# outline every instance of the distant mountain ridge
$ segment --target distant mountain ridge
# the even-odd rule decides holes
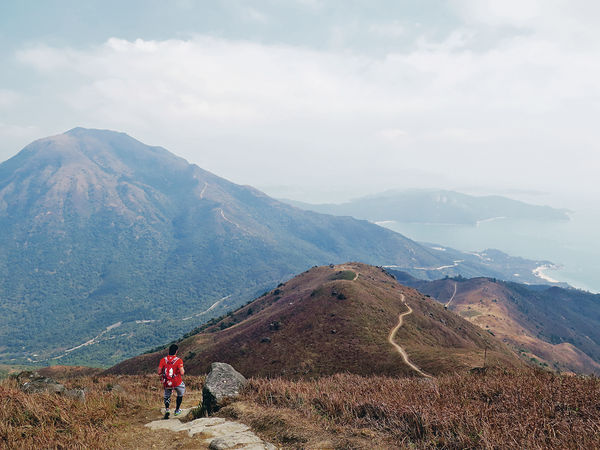
[[[545,206],[534,205],[500,196],[474,196],[447,190],[438,190],[415,189],[403,191],[390,191],[353,200],[340,204],[312,204],[289,200],[281,200],[298,207],[318,212],[343,216],[350,216],[375,222],[392,221],[411,223],[472,224],[482,221],[499,218],[539,220],[569,220],[568,211]]]
[[[346,217],[335,217],[302,210],[280,202],[251,187],[237,185],[212,174],[159,147],[148,146],[121,132],[76,128],[66,133],[37,140],[0,165],[0,306],[0,361],[22,361],[108,365],[174,338],[311,266],[353,260],[382,265],[390,265],[425,276],[463,275],[467,276],[513,274],[504,256],[497,265],[494,258],[440,251],[417,243],[401,235],[368,222]],[[526,277],[539,262],[514,259]]]
[[[405,316],[393,339],[408,355],[409,361],[427,376],[465,370],[483,365],[485,348],[490,366],[519,367],[523,365],[516,355],[486,331],[468,322],[417,291],[401,285],[380,268],[358,263],[346,263],[342,265],[315,267],[297,276],[221,319],[208,324],[179,342],[179,355],[184,359],[187,374],[203,374],[214,360],[229,363],[248,376],[257,377],[313,378],[342,372],[366,375],[423,376],[420,372],[407,364],[389,341],[391,332],[398,323],[400,313],[411,312]],[[123,361],[106,372],[116,374],[130,374],[147,373],[153,369],[164,350]]]

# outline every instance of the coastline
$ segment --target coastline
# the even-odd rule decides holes
[[[545,281],[552,283],[560,283],[560,281],[552,278],[546,274],[545,275],[544,270],[554,269],[558,269],[558,267],[554,265],[551,265],[546,264],[539,266],[532,270],[532,273],[537,277]]]
[[[503,216],[499,216],[497,217],[493,217],[485,219],[478,220],[475,222],[475,226],[478,227],[482,224],[484,223],[491,222],[499,220],[507,219],[507,217]]]

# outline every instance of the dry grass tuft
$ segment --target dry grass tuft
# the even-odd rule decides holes
[[[358,436],[373,433],[372,438],[385,443],[382,447],[415,446],[422,448],[600,448],[600,379],[593,377],[570,377],[541,372],[512,373],[496,371],[485,376],[473,375],[456,375],[440,377],[432,381],[419,379],[338,375],[311,381],[297,381],[253,379],[244,394],[245,400],[267,407],[300,412],[305,419],[330,427],[338,425],[346,436]]]

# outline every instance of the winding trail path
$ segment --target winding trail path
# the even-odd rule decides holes
[[[208,186],[208,184],[206,181],[205,184],[199,196],[200,199],[203,199],[204,197],[205,192]]]
[[[403,318],[408,315],[412,314],[413,310],[406,302],[404,294],[401,294],[403,303],[409,310],[400,314],[398,323],[390,332],[388,337],[388,341],[398,352],[402,357],[405,363],[414,370],[422,376],[428,378],[432,378],[432,376],[424,372],[417,366],[409,360],[408,356],[405,351],[401,346],[394,342],[394,338],[398,330],[403,324]]]
[[[454,282],[454,291],[451,297],[447,303],[445,304],[445,308],[449,308],[448,307],[454,298],[456,294],[457,290],[457,284],[458,283]]]

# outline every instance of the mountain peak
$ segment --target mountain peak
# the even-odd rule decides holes
[[[71,136],[77,138],[94,138],[102,141],[111,140],[125,140],[131,142],[135,142],[142,145],[144,144],[124,132],[107,129],[86,128],[82,127],[75,127],[63,133],[62,135]]]

